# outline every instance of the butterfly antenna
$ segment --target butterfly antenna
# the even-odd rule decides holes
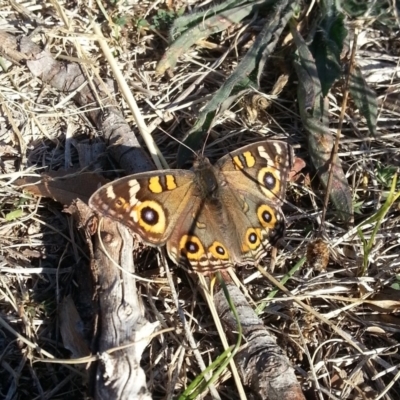
[[[205,149],[206,144],[211,132],[212,126],[214,125],[210,124],[210,126],[208,130],[207,129],[207,134],[204,141],[202,149],[201,154],[204,155]]]
[[[183,142],[173,136],[163,129],[164,128],[158,127],[160,130],[172,139],[176,141],[178,143],[186,148],[193,153],[195,157],[197,156],[196,152],[193,149],[188,146]]]

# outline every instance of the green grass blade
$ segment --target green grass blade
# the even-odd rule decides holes
[[[385,202],[381,208],[372,216],[362,223],[358,228],[358,233],[363,243],[364,254],[363,255],[363,266],[360,275],[363,276],[366,274],[368,267],[369,261],[369,256],[374,245],[376,235],[379,230],[383,220],[395,201],[400,197],[400,192],[395,193],[397,181],[397,173],[393,177],[391,188],[388,196]],[[375,224],[370,238],[369,240],[366,240],[361,230],[361,226]]]

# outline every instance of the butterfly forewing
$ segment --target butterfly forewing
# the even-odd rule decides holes
[[[194,185],[194,172],[186,170],[165,170],[131,175],[106,184],[96,191],[89,200],[89,205],[103,215],[109,217],[122,223],[140,235],[146,243],[153,245],[160,245],[165,244],[176,224],[176,220],[190,202]]]
[[[216,165],[223,173],[229,185],[235,189],[245,193],[250,193],[263,196],[272,201],[276,205],[281,205],[284,200],[289,173],[292,167],[293,159],[293,151],[290,145],[280,141],[266,141],[249,145],[228,154],[219,160]],[[253,187],[255,190],[248,190]]]

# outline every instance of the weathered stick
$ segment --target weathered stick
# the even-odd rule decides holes
[[[242,328],[243,335],[246,340],[246,344],[239,351],[235,357],[235,361],[244,384],[250,388],[258,399],[278,400],[286,399],[301,400],[305,399],[295,375],[294,370],[286,356],[276,342],[275,337],[271,336],[261,320],[257,316],[238,287],[233,284],[226,284],[231,298],[237,310]],[[224,292],[221,288],[214,297],[215,306],[227,332],[233,333],[237,331],[237,322],[229,308]]]

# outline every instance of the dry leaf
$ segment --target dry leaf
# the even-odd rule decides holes
[[[302,158],[296,157],[295,156],[292,168],[289,174],[289,181],[294,182],[298,181],[301,178],[298,176],[301,170],[305,168],[306,164],[305,162]]]
[[[87,356],[91,353],[83,335],[83,323],[76,308],[72,298],[69,294],[63,300],[60,306],[60,311],[59,315],[60,321],[60,331],[63,341],[64,347],[70,351],[71,351],[73,358],[78,358]]]
[[[25,177],[17,181],[16,184],[33,195],[47,197],[59,202],[64,205],[70,205],[72,201],[78,198],[87,203],[91,195],[101,186],[109,181],[94,172],[78,172],[71,170],[60,170],[46,173],[42,175],[42,179],[38,179],[33,177]]]
[[[400,310],[400,291],[389,287],[385,287],[378,293],[369,300],[368,299],[368,303],[371,308],[376,311],[383,312],[387,312],[391,311],[396,312]]]

